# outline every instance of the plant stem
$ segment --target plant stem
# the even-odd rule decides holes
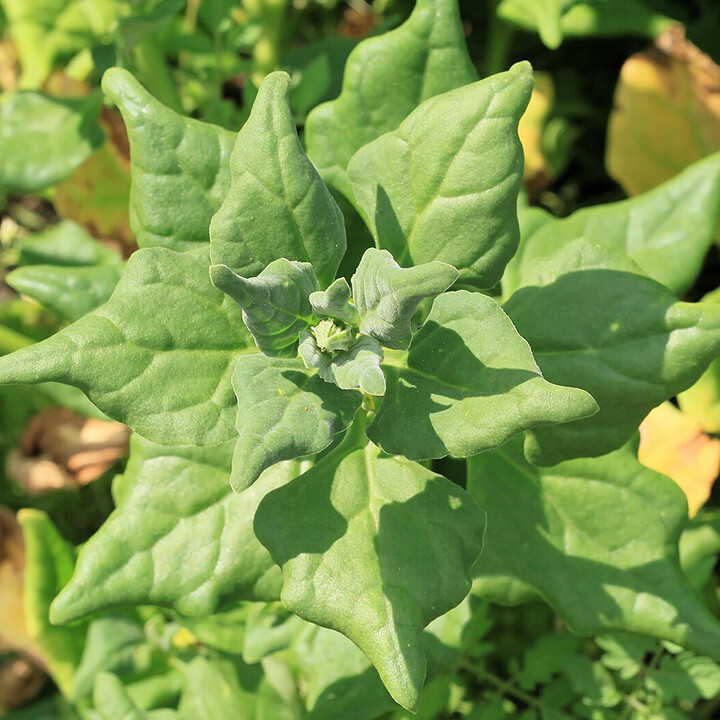
[[[147,35],[134,47],[133,54],[138,76],[152,94],[165,105],[181,114],[185,114],[179,96],[170,74],[163,53],[157,43],[157,39]]]
[[[465,670],[474,675],[477,679],[491,684],[504,694],[510,696],[541,712],[546,706],[542,701],[520,689],[515,685],[484,669],[475,666],[465,660],[460,662],[460,668]],[[568,715],[554,708],[553,709],[557,717],[567,720],[572,720]]]
[[[253,52],[253,66],[252,81],[258,87],[265,76],[279,67],[282,49],[285,21],[285,16],[288,0],[244,0],[245,8],[250,15],[260,19],[262,34],[255,46]]]

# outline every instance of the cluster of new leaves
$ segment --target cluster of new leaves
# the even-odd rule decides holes
[[[308,116],[307,158],[288,105],[289,77],[279,72],[267,76],[238,137],[212,125],[182,117],[155,102],[128,72],[110,70],[103,88],[124,114],[132,146],[132,220],[140,249],[130,258],[110,298],[49,339],[0,360],[1,383],[61,382],[79,387],[104,412],[136,430],[131,458],[110,519],[82,550],[73,578],[53,604],[52,619],[60,624],[126,604],[166,606],[188,615],[207,615],[231,600],[276,600],[305,620],[342,632],[366,654],[396,702],[415,710],[428,669],[422,629],[465,599],[474,581],[475,594],[509,604],[542,597],[577,633],[630,629],[670,640],[720,657],[720,628],[678,569],[677,543],[687,506],[671,481],[638,465],[632,437],[648,411],[693,384],[720,350],[720,305],[678,302],[675,293],[693,282],[709,244],[720,201],[720,161],[716,156],[646,196],[557,220],[517,207],[523,167],[517,128],[533,84],[527,63],[478,82],[466,52],[455,0],[421,0],[404,26],[360,44],[348,61],[342,95]],[[336,277],[349,244],[342,215],[326,183],[352,203],[375,238],[350,278]],[[433,471],[430,459],[470,457],[466,489]],[[683,228],[700,216],[710,230],[690,236]],[[692,253],[692,265],[678,267],[677,256]]]

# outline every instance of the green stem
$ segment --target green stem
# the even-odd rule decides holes
[[[547,709],[547,705],[537,698],[525,692],[513,684],[482,668],[476,667],[467,661],[461,661],[459,667],[472,674],[479,680],[489,683],[506,695],[514,698],[539,711]],[[556,717],[566,720],[571,720],[571,717],[553,707],[552,709]]]
[[[507,70],[509,53],[514,32],[512,27],[498,16],[497,12],[498,0],[489,7],[488,32],[486,36],[486,54],[483,75],[488,76]]]
[[[260,38],[253,49],[253,69],[252,80],[258,87],[265,76],[279,67],[284,39],[285,17],[288,0],[244,0],[245,8],[251,16],[259,18],[262,32]]]
[[[133,50],[133,54],[139,79],[156,98],[168,107],[182,115],[184,112],[180,98],[171,77],[163,54],[156,38],[149,35],[140,41]]]

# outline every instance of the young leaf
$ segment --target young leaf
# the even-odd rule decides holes
[[[361,332],[373,337],[386,348],[407,350],[412,340],[411,320],[420,302],[426,298],[433,298],[447,290],[458,278],[458,270],[443,262],[432,262],[406,269],[401,268],[387,251],[370,248],[365,253],[352,279],[353,299],[361,318],[359,328]]]
[[[35,265],[17,268],[8,274],[5,279],[8,284],[18,292],[34,299],[53,310],[63,319],[72,322],[98,307],[108,300],[119,280],[123,270],[122,264],[68,267],[49,265]]]
[[[306,332],[301,335],[299,353],[307,368],[317,368],[319,376],[327,383],[331,383],[344,390],[352,390],[359,389],[370,395],[381,396],[385,393],[386,383],[381,364],[383,357],[383,350],[374,338],[367,336],[361,336],[347,349],[332,355],[321,351],[315,337],[310,333]]]
[[[165,709],[154,711],[150,713],[140,710],[134,702],[118,677],[112,673],[102,672],[96,678],[93,693],[93,703],[98,714],[99,720],[156,720],[180,720],[178,715],[174,710]]]
[[[542,41],[548,48],[555,49],[561,45],[563,38],[561,22],[563,16],[572,6],[577,4],[581,0],[501,0],[497,9],[498,15],[503,19],[529,29],[536,29]]]
[[[210,230],[213,264],[225,264],[240,276],[255,276],[272,261],[281,258],[312,263],[320,283],[324,286],[332,282],[346,248],[345,228],[341,212],[301,146],[288,103],[290,79],[286,73],[279,72],[270,74],[263,82],[249,118],[237,137],[231,160],[232,181],[224,202],[213,219]]]
[[[359,207],[379,246],[388,249],[403,267],[439,259],[457,268],[462,282],[486,288],[496,285],[518,245],[517,200],[522,181],[523,152],[517,133],[518,122],[528,103],[534,78],[528,63],[519,63],[508,71],[425,101],[397,128],[359,150],[350,162],[348,173]]]
[[[526,342],[520,337],[509,319],[493,299],[478,293],[455,291],[438,296],[426,322],[416,336],[406,358],[388,354],[383,365],[388,387],[380,408],[368,431],[369,438],[390,454],[401,454],[413,460],[451,456],[466,457],[503,444],[517,433],[539,424],[562,423],[594,414],[597,407],[592,397],[582,390],[551,384],[544,379]]]
[[[0,106],[0,189],[25,193],[31,193],[43,190],[63,180],[97,148],[104,142],[104,134],[98,122],[98,116],[101,105],[101,96],[97,93],[81,98],[71,98],[63,99],[28,91],[5,93]]]
[[[108,303],[42,342],[0,358],[0,383],[34,383],[54,380],[79,387],[103,412],[125,423],[149,439],[170,444],[217,444],[234,437],[235,397],[229,382],[237,355],[255,351],[253,340],[242,324],[240,308],[209,283],[207,247],[181,254],[164,248],[151,248],[135,252]]]
[[[484,551],[474,568],[476,594],[498,603],[513,604],[541,598],[547,601],[574,633],[591,636],[607,630],[625,630],[675,642],[703,654],[720,657],[720,626],[688,583],[679,566],[677,543],[687,516],[687,505],[681,490],[672,481],[638,464],[635,446],[627,446],[601,458],[570,461],[551,468],[535,468],[522,457],[522,441],[518,438],[506,446],[470,459],[468,473],[468,491],[489,513]]]
[[[252,524],[256,507],[266,493],[286,482],[300,471],[299,464],[285,463],[268,472],[250,489],[240,496],[231,491],[229,480],[233,443],[211,448],[165,447],[156,445],[134,435],[131,440],[131,455],[125,474],[115,488],[118,506],[101,528],[81,549],[74,577],[52,604],[52,620],[57,623],[65,623],[90,614],[125,605],[157,605],[174,609],[187,615],[210,615],[222,605],[236,599],[272,600],[280,596],[281,576],[266,550],[255,539]]]
[[[209,242],[209,221],[220,206],[230,187],[230,156],[236,135],[214,125],[183,117],[159,103],[128,71],[113,67],[103,76],[103,89],[110,100],[118,106],[125,120],[131,147],[131,226],[140,247],[162,246],[181,251],[192,249]]]
[[[351,289],[346,279],[342,277],[334,281],[326,290],[313,292],[309,299],[314,312],[317,316],[337,319],[345,323],[356,326],[360,325],[360,317],[356,307],[350,302],[351,296]]]
[[[267,497],[258,508],[254,524],[257,535],[283,569],[282,603],[306,620],[340,631],[352,640],[372,661],[393,698],[407,709],[415,709],[427,670],[422,643],[422,630],[429,622],[458,604],[468,591],[468,571],[481,547],[484,524],[483,514],[459,486],[404,458],[386,456],[364,439],[361,424],[356,424],[342,444],[301,477]]]
[[[25,545],[24,600],[25,623],[29,637],[41,648],[53,678],[66,696],[72,696],[74,675],[82,654],[85,637],[86,625],[80,625],[69,628],[57,628],[49,622],[50,603],[71,576],[75,562],[74,550],[59,533],[46,514],[38,510],[25,509],[18,512],[18,521],[22,527]]]
[[[73,699],[78,700],[92,693],[96,677],[103,672],[118,672],[125,680],[138,678],[151,672],[153,663],[152,648],[148,642],[142,626],[136,621],[124,616],[106,616],[92,620],[88,630],[82,657],[76,672]]]
[[[352,189],[345,170],[356,151],[385,133],[395,129],[420,103],[434,96],[476,81],[478,76],[468,55],[456,0],[418,0],[411,16],[402,26],[379,37],[366,39],[352,52],[347,61],[341,94],[337,99],[315,108],[307,117],[306,134],[308,154],[326,181],[352,200]]]
[[[639,273],[637,266],[625,256],[579,239],[536,265],[535,272],[504,306],[521,335],[529,342],[540,368],[549,381],[580,387],[592,394],[601,409],[596,415],[564,426],[536,428],[528,433],[526,449],[530,461],[547,466],[569,458],[603,455],[625,444],[650,410],[692,384],[720,350],[720,307],[709,303],[680,303],[667,288]]]
[[[520,208],[521,244],[518,253],[510,262],[502,281],[504,295],[508,297],[522,282],[523,277],[532,272],[539,259],[544,258],[580,237],[625,253],[636,262],[645,273],[680,295],[693,285],[701,270],[706,253],[712,244],[720,210],[720,153],[695,164],[657,188],[635,198],[580,210],[565,219],[557,219],[537,208]],[[693,232],[687,232],[690,224]]]
[[[311,264],[291,261],[281,258],[270,263],[258,276],[247,278],[238,275],[225,265],[211,265],[210,276],[214,285],[228,295],[243,308],[243,322],[254,338],[257,346],[265,355],[277,357],[297,357],[298,334],[311,325],[313,318],[309,295],[319,287]]]
[[[240,492],[254,483],[264,470],[279,462],[317,453],[329,446],[336,435],[348,428],[363,399],[359,392],[346,392],[314,375],[309,374],[300,360],[271,359],[260,355],[250,355],[239,359],[233,377],[233,383],[238,401],[237,429],[239,434],[233,457],[231,483],[234,490]]]
[[[197,656],[182,667],[185,680],[183,693],[178,712],[178,720],[274,720],[293,720],[297,717],[285,703],[263,672],[261,665],[248,666],[238,659],[234,660]]]

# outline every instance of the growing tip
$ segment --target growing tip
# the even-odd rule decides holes
[[[107,69],[102,77],[101,86],[104,93],[120,110],[125,117],[137,116],[150,105],[160,104],[131,73],[119,66]]]
[[[238,275],[226,265],[222,264],[210,265],[210,278],[212,283],[215,287],[228,295],[239,304],[244,307],[252,302],[252,295],[249,280]]]

